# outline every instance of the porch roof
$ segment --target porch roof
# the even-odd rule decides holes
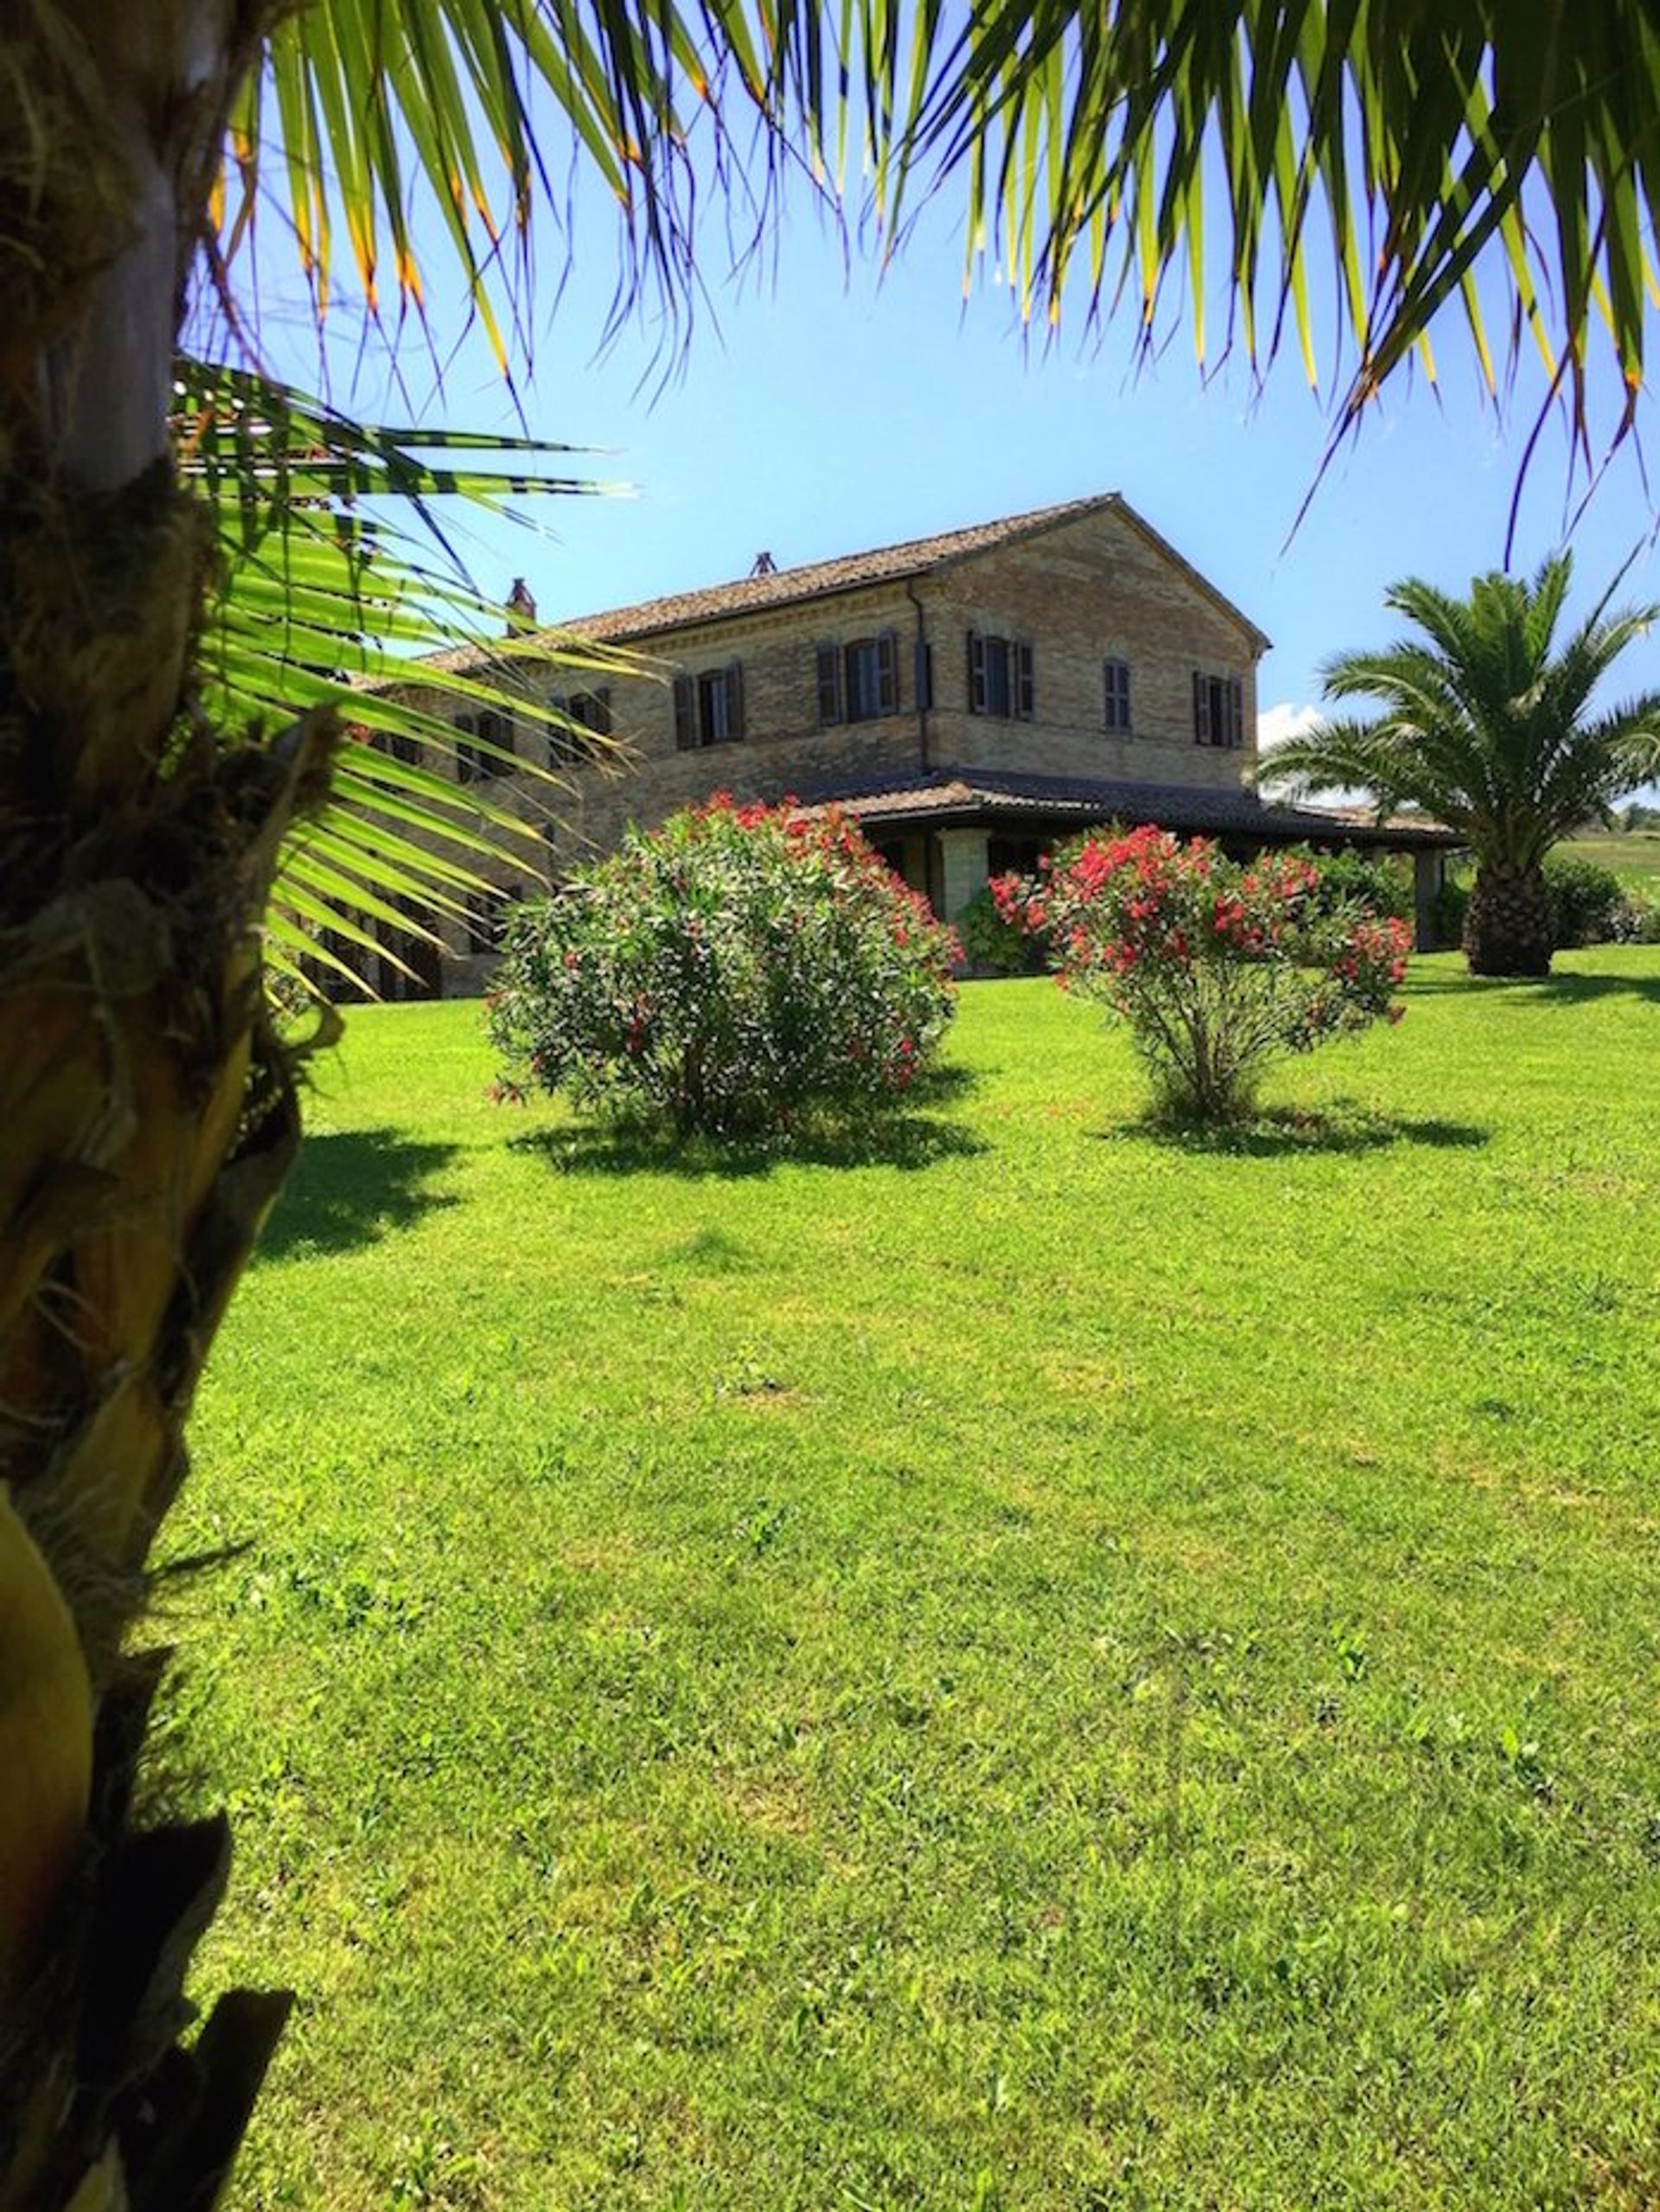
[[[880,832],[906,827],[983,825],[1031,833],[1083,828],[1099,822],[1153,823],[1176,832],[1253,838],[1269,843],[1335,842],[1403,851],[1452,850],[1461,843],[1456,833],[1427,819],[1396,817],[1380,822],[1370,810],[1272,803],[1245,789],[1050,776],[1018,771],[949,765],[928,770],[821,782],[801,787],[796,796],[805,809],[835,806]]]

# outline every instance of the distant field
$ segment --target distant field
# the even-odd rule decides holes
[[[1567,842],[1561,849],[1570,853],[1596,861],[1622,876],[1660,881],[1660,830],[1643,829],[1622,834],[1584,836]]]
[[[1570,954],[1552,985],[1473,985],[1450,956],[1414,964],[1407,1022],[1289,1068],[1271,1093],[1287,1113],[1217,1146],[1150,1135],[1126,1045],[1043,981],[970,986],[951,1049],[959,1081],[875,1151],[680,1170],[572,1131],[558,1110],[492,1108],[475,1006],[365,1010],[316,1082],[310,1147],[212,1361],[176,1550],[247,1549],[160,1592],[161,1629],[182,1645],[169,1739],[194,1801],[232,1805],[239,1839],[230,1903],[199,1979],[289,1983],[302,1993],[230,2202],[246,2212],[1637,2212],[1660,2201],[1660,951]]]

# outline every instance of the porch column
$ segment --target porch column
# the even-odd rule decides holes
[[[942,867],[941,919],[951,923],[988,880],[988,839],[986,831],[979,829],[942,829],[938,834]]]
[[[1422,953],[1440,949],[1436,934],[1435,902],[1446,880],[1446,854],[1442,849],[1416,851],[1414,856],[1415,949]]]

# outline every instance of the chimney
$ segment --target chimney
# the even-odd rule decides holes
[[[777,573],[777,565],[770,551],[763,550],[757,554],[750,572],[750,577],[760,577]]]
[[[536,621],[536,602],[522,577],[515,577],[507,602],[508,630],[509,634],[533,630]]]

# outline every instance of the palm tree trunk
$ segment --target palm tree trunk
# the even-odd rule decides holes
[[[336,733],[316,717],[266,746],[228,742],[204,724],[190,682],[208,541],[168,462],[167,405],[180,302],[233,88],[264,30],[256,11],[225,0],[39,0],[0,55],[0,252],[10,289],[0,366],[0,2212],[206,2208],[216,2200],[285,2005],[240,1992],[222,2001],[187,2053],[182,1977],[226,1877],[223,1821],[136,1829],[131,1796],[162,1657],[136,1648],[150,1543],[187,1469],[183,1429],[203,1359],[298,1138],[293,1086],[263,1009],[259,927],[284,831],[325,787]]]
[[[1553,936],[1548,893],[1540,869],[1515,870],[1484,863],[1478,865],[1465,920],[1463,946],[1471,972],[1478,975],[1542,977],[1550,972]]]

